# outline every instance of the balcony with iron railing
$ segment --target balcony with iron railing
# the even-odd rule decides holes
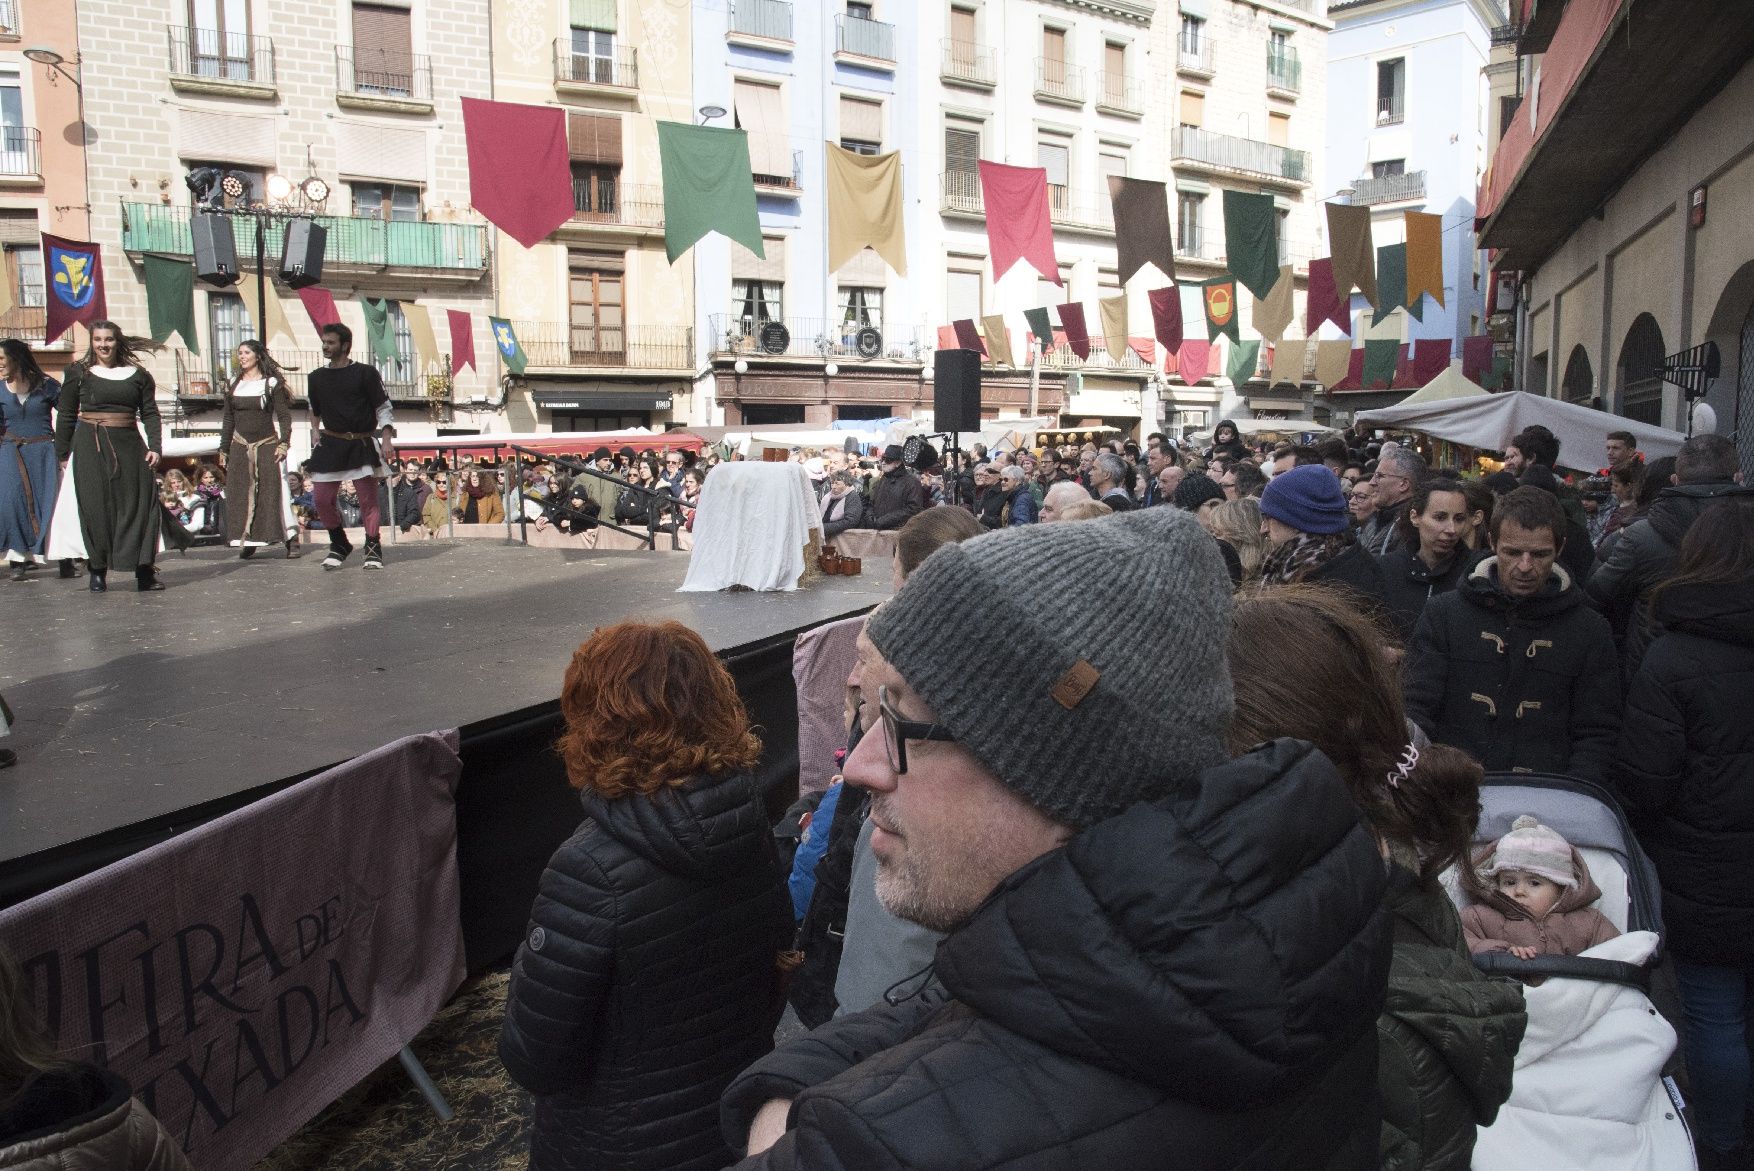
[[[1351,205],[1360,206],[1405,201],[1422,201],[1425,197],[1425,186],[1426,173],[1421,170],[1402,174],[1356,179],[1352,185]]]
[[[1405,104],[1403,95],[1378,96],[1376,123],[1380,126],[1399,124],[1405,121]]]
[[[198,405],[219,406],[223,404],[224,389],[236,373],[230,352],[208,358],[178,348],[172,354],[176,380],[175,391],[177,399]],[[403,354],[397,362],[378,363],[386,395],[394,402],[404,405],[429,405],[434,402],[416,371],[416,360],[412,354]],[[308,402],[308,376],[313,371],[327,363],[320,351],[273,348],[269,352],[283,374],[294,406],[302,409]]]
[[[792,151],[790,174],[767,173],[758,171],[753,173],[753,180],[759,194],[779,195],[789,198],[796,197],[802,190],[802,180],[803,151]]]
[[[941,42],[942,53],[940,77],[944,83],[989,90],[995,87],[997,77],[996,56],[992,48],[976,43],[945,38]]]
[[[1301,62],[1296,50],[1288,47],[1283,49],[1269,47],[1267,58],[1267,89],[1283,95],[1295,95],[1301,92]]]
[[[872,62],[894,63],[896,59],[894,43],[894,26],[888,23],[854,15],[843,13],[836,15],[836,52]]]
[[[858,319],[774,318],[725,312],[709,316],[711,354],[776,360],[781,358],[862,362],[876,360],[921,364],[930,353],[936,341],[922,327],[887,324],[877,326],[882,337],[881,353],[877,359],[865,359],[858,351],[858,337],[866,322]],[[762,327],[775,319],[786,328],[786,347],[776,352],[762,346]]]
[[[423,270],[433,275],[453,275],[475,280],[485,271],[486,235],[483,225],[320,215],[312,218],[326,229],[325,267]],[[123,250],[132,254],[152,253],[192,256],[191,208],[145,202],[123,202]],[[256,256],[254,222],[248,214],[215,213],[231,216],[238,259],[253,262]],[[285,219],[277,216],[267,232],[268,264],[277,266]]]
[[[1495,26],[1490,30],[1490,44],[1495,47],[1516,44],[1523,32],[1522,26],[1514,23],[1508,23]]]
[[[19,302],[0,316],[0,337],[19,339],[38,349],[45,348],[46,312],[43,284],[39,281],[25,286],[15,292]],[[62,350],[71,349],[73,331],[66,331],[51,348]]]
[[[609,52],[588,54],[575,52],[570,38],[557,38],[554,44],[554,81],[557,88],[563,90],[591,90],[602,88],[633,90],[638,88],[637,50],[632,46],[617,46]]]
[[[1036,58],[1035,96],[1039,99],[1066,105],[1082,105],[1084,101],[1084,72],[1082,68],[1069,64],[1060,58]]]
[[[941,196],[940,211],[946,213],[979,216],[985,213],[980,178],[978,170],[951,170],[941,173]]]
[[[573,225],[584,227],[595,225],[661,230],[665,224],[662,188],[657,185],[624,184],[598,176],[595,181],[576,176],[573,183],[574,201]]]
[[[1182,36],[1177,39],[1177,68],[1180,73],[1209,78],[1215,74],[1215,43],[1212,38],[1204,36],[1192,38]]]
[[[1219,171],[1241,173],[1297,185],[1308,183],[1310,176],[1309,154],[1305,152],[1256,140],[1240,138],[1190,127],[1177,127],[1172,134],[1172,158],[1178,166],[1204,167]]]
[[[17,36],[20,29],[18,7],[17,0],[0,0],[0,35],[11,36]]]
[[[1225,259],[1222,237],[1204,232],[1201,228],[1178,231],[1174,248],[1178,260],[1188,260],[1221,265]]]
[[[274,45],[270,38],[192,27],[167,25],[169,68],[174,88],[202,88],[199,83],[224,83],[272,88],[275,83]],[[197,82],[194,87],[178,83]]]
[[[609,326],[559,322],[511,321],[511,325],[531,367],[551,369],[586,368],[597,369],[610,368],[673,371],[692,371],[694,367],[693,329],[689,326]]]
[[[793,41],[793,7],[789,0],[732,0],[727,39],[753,38],[757,42],[783,42],[787,44]]]
[[[1096,105],[1099,111],[1133,117],[1142,116],[1143,110],[1140,94],[1141,87],[1137,79],[1125,74],[1105,70],[1098,73],[1098,95]]]
[[[39,182],[41,175],[40,152],[41,132],[32,126],[0,126],[0,180],[22,180],[28,183]]]
[[[1047,187],[1051,222],[1057,227],[1090,229],[1102,233],[1113,233],[1112,202],[1108,195],[1074,189],[1066,185],[1049,183]]]
[[[1044,369],[1067,370],[1101,370],[1134,371],[1144,374],[1153,371],[1153,366],[1145,361],[1129,344],[1118,362],[1108,353],[1106,337],[1098,335],[1089,337],[1089,357],[1080,358],[1068,343],[1063,341],[1049,346],[1043,351],[1042,364]],[[1026,350],[1021,360],[1027,362]]]
[[[417,106],[430,111],[432,104],[432,75],[430,57],[382,49],[359,50],[350,46],[336,46],[336,80],[338,99],[342,105],[387,106],[394,108]]]

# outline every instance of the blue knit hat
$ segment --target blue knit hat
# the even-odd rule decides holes
[[[1338,478],[1324,465],[1306,465],[1293,468],[1274,477],[1268,482],[1261,499],[1260,509],[1263,515],[1279,520],[1300,532],[1325,535],[1343,532],[1349,525],[1349,512]]]

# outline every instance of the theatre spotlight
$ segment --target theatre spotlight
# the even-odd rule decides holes
[[[940,461],[939,453],[923,436],[915,435],[910,437],[903,443],[903,463],[918,470],[928,470],[938,465]]]
[[[184,178],[196,206],[205,206],[211,203],[214,190],[220,179],[220,170],[212,167],[200,167],[189,172]]]

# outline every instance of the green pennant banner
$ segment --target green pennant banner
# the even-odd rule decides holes
[[[765,258],[755,196],[747,133],[740,129],[719,128],[658,121],[658,133],[665,213],[666,253],[671,264],[708,233],[714,230],[746,246],[758,257]]]
[[[1396,307],[1407,308],[1412,316],[1422,319],[1422,310],[1408,305],[1407,286],[1407,246],[1403,243],[1380,247],[1376,251],[1378,298],[1371,324],[1380,324]]]
[[[1024,310],[1024,317],[1039,346],[1044,348],[1051,347],[1053,342],[1053,333],[1049,309],[1045,307]]]
[[[1207,324],[1209,340],[1215,341],[1221,334],[1227,335],[1234,341],[1241,342],[1237,310],[1237,285],[1234,277],[1226,276],[1206,281],[1201,288],[1202,300]]]
[[[496,347],[508,371],[515,376],[522,376],[527,366],[527,357],[519,342],[511,325],[507,319],[489,316],[490,328]]]
[[[1378,388],[1391,386],[1397,366],[1401,343],[1392,339],[1366,340],[1364,347],[1361,381],[1363,388]],[[1379,290],[1381,285],[1379,271]]]
[[[390,302],[386,299],[373,299],[360,295],[357,299],[364,316],[369,351],[374,361],[397,361],[399,357],[395,337],[395,330],[390,317]]]
[[[193,299],[194,266],[186,260],[148,254],[143,257],[145,284],[148,306],[149,330],[154,343],[162,343],[174,333],[180,334],[190,354],[199,355]]]
[[[1261,342],[1257,340],[1249,340],[1232,345],[1226,369],[1227,375],[1233,386],[1239,387],[1253,378],[1257,369]]]
[[[1276,208],[1273,195],[1226,190],[1222,193],[1227,262],[1233,276],[1258,299],[1266,299],[1279,279]]]

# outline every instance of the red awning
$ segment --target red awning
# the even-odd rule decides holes
[[[536,435],[492,435],[444,437],[440,440],[397,441],[396,446],[397,457],[431,459],[442,453],[474,454],[477,458],[510,458],[513,447],[548,455],[566,455],[587,458],[593,450],[605,446],[616,452],[627,446],[638,452],[673,450],[700,451],[706,444],[699,436],[684,432],[634,435],[618,432],[594,433],[555,433]]]

